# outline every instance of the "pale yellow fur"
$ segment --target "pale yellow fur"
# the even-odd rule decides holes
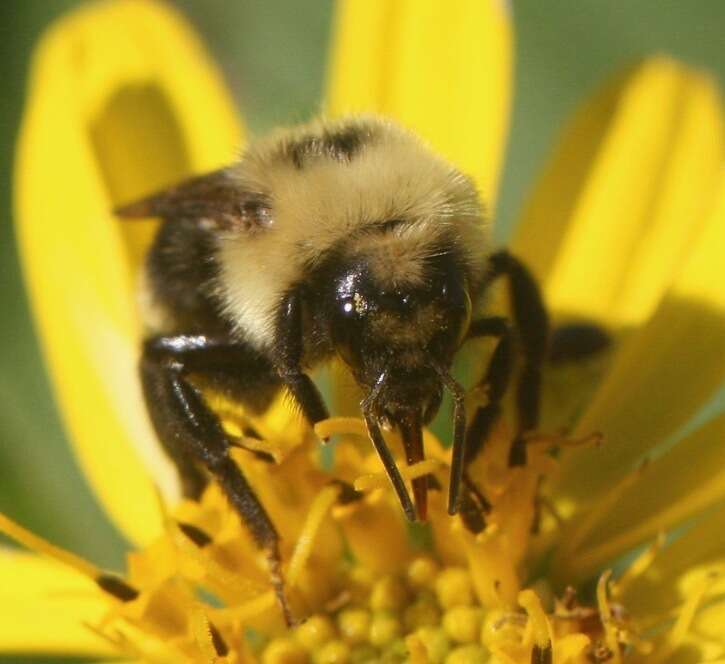
[[[243,188],[262,194],[272,202],[272,224],[258,233],[228,234],[219,239],[220,295],[229,314],[250,343],[262,348],[273,342],[274,317],[284,293],[305,276],[305,266],[315,265],[331,247],[350,240],[352,250],[368,257],[373,274],[382,282],[419,283],[424,257],[444,250],[442,235],[454,242],[465,258],[471,280],[480,279],[489,245],[478,198],[472,182],[413,135],[394,124],[378,118],[364,117],[324,123],[320,121],[300,128],[279,132],[251,146],[233,171]],[[325,155],[310,158],[299,170],[282,147],[299,136],[357,124],[369,128],[373,138],[348,161]],[[402,224],[383,234],[375,229],[389,220],[403,220]]]

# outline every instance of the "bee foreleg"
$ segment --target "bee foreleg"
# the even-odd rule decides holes
[[[274,351],[274,360],[280,378],[301,410],[307,421],[312,425],[329,417],[328,412],[321,395],[314,383],[301,368],[304,350],[301,302],[301,296],[298,290],[293,290],[286,296],[278,315],[276,331],[276,343]]]
[[[231,504],[239,514],[255,542],[267,554],[272,584],[288,624],[293,622],[284,590],[279,551],[279,536],[270,518],[241,471],[230,455],[230,442],[218,418],[206,404],[200,391],[187,379],[190,372],[199,372],[203,356],[203,337],[170,337],[153,339],[145,343],[141,366],[141,376],[149,413],[158,436],[174,456],[181,454],[185,460],[181,468],[194,461],[204,466],[217,481]]]

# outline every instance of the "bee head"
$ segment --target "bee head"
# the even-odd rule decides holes
[[[340,266],[327,282],[329,286],[326,297],[329,334],[335,349],[369,397],[369,407],[378,418],[396,421],[414,410],[427,422],[434,416],[440,403],[442,390],[439,367],[448,368],[468,329],[471,312],[471,302],[463,274],[452,252],[441,252],[425,259],[412,280],[381,278],[380,269],[367,255],[357,256],[357,260],[338,261]]]

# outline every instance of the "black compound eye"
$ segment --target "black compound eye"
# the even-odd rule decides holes
[[[339,293],[331,322],[331,336],[336,347],[343,360],[350,364],[356,364],[365,333],[365,324],[369,306],[367,299],[357,292],[343,295]]]

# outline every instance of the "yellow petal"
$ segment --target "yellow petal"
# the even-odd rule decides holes
[[[54,25],[40,42],[35,57],[17,153],[15,203],[22,260],[38,330],[66,427],[91,485],[115,522],[132,538],[145,542],[161,528],[150,471],[155,474],[154,481],[173,492],[175,479],[169,465],[157,447],[143,407],[135,368],[141,334],[134,297],[134,269],[153,228],[144,223],[120,225],[111,214],[112,206],[196,171],[207,170],[231,158],[241,136],[231,103],[217,73],[187,25],[164,4],[139,0],[123,0],[88,5]]]
[[[693,592],[697,590],[704,577],[713,575],[709,594],[722,600],[725,589],[725,510],[719,508],[712,511],[658,554],[644,574],[634,580],[625,590],[622,601],[634,615],[660,615],[677,607]]]
[[[546,287],[547,302],[554,310],[618,324],[638,324],[650,315],[701,230],[718,184],[724,152],[724,134],[721,101],[715,84],[709,78],[661,56],[649,60],[609,84],[583,106],[571,120],[523,215],[513,245]]]
[[[338,2],[327,93],[327,111],[334,115],[353,112],[374,112],[394,118],[418,132],[442,154],[475,179],[487,205],[494,207],[508,127],[511,92],[512,42],[511,24],[507,3],[500,0],[453,0],[444,4],[433,0],[343,0]]]
[[[0,653],[34,653],[97,656],[112,655],[115,651],[106,643],[87,628],[83,623],[97,623],[108,609],[108,603],[104,601],[95,584],[90,580],[60,565],[32,554],[0,549],[0,576],[3,580],[0,590],[0,602],[4,608],[0,622]]]
[[[573,449],[563,462],[559,487],[563,494],[578,499],[594,499],[613,485],[645,454],[684,426],[717,390],[725,377],[725,290],[722,286],[723,248],[725,244],[725,178],[722,178],[717,206],[699,237],[684,266],[654,314],[644,327],[634,334],[618,354],[610,373],[576,428],[575,436],[594,431],[602,431],[604,443],[599,447]]]
[[[573,575],[577,578],[585,578],[609,560],[613,560],[635,546],[653,538],[660,532],[668,532],[705,509],[725,499],[725,416],[720,416],[675,445],[668,453],[648,466],[646,470],[638,475],[638,481],[622,493],[595,530],[578,546],[566,568],[568,573],[567,580]],[[586,521],[587,515],[580,517]]]

